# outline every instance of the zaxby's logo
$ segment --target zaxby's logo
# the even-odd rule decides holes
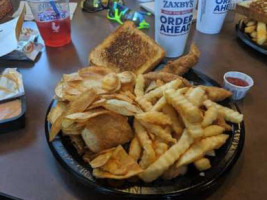
[[[215,14],[219,14],[227,12],[229,8],[231,1],[232,0],[216,0],[216,5],[213,12]]]
[[[163,8],[190,8],[190,7],[192,8],[194,4],[194,0],[186,1],[187,2],[176,1],[172,1],[164,0],[163,3]]]

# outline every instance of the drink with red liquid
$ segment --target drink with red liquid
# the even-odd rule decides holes
[[[46,47],[47,46],[56,47],[62,46],[69,43],[71,40],[70,31],[71,33],[70,26],[70,19],[68,16],[68,18],[51,21],[46,22],[36,21],[38,28],[42,37],[45,42]]]
[[[69,0],[53,0],[55,1],[47,0],[28,0],[40,33],[44,41],[46,46],[54,47],[58,47],[63,46],[71,42],[71,33],[69,9]]]

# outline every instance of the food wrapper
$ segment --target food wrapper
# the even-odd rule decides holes
[[[1,101],[14,98],[19,97],[25,94],[24,89],[23,83],[22,76],[20,72],[18,72],[16,68],[6,68],[3,72],[0,77],[0,101]]]
[[[39,53],[43,47],[43,45],[36,42],[37,38],[39,34],[38,32],[29,28],[22,28],[23,23],[26,11],[26,8],[24,7],[21,12],[20,15],[13,19],[5,23],[0,24],[0,47],[6,47],[4,48],[0,48],[0,59],[11,60],[30,60],[34,61]]]
[[[22,28],[17,45],[17,49],[8,54],[2,57],[1,59],[10,60],[29,60],[34,61],[38,55],[41,51],[43,47],[43,45],[37,42],[37,39],[39,35],[38,31],[34,30],[30,28]]]

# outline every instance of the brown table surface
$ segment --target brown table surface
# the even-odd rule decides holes
[[[111,22],[105,18],[106,11],[95,13],[84,13],[78,6],[72,24],[72,43],[64,47],[58,48],[45,48],[37,62],[8,62],[0,61],[0,67],[18,67],[22,72],[24,81],[27,101],[26,128],[6,134],[0,135],[0,191],[24,199],[34,200],[45,199],[103,199],[103,196],[78,183],[70,174],[63,169],[55,159],[49,149],[45,138],[44,125],[46,111],[53,96],[55,86],[60,79],[63,73],[70,73],[88,65],[88,52],[99,43],[116,28],[117,24]],[[267,92],[267,57],[254,51],[236,40],[235,24],[239,16],[230,13],[220,34],[216,35],[205,35],[195,31],[195,24],[193,24],[188,44],[194,41],[201,50],[200,60],[195,69],[203,72],[220,83],[225,72],[233,70],[244,72],[252,76],[256,84],[244,99],[238,103],[245,116],[246,137],[244,150],[239,160],[227,177],[222,186],[207,199],[214,200],[230,200],[265,199],[267,195],[267,164],[266,160],[267,144],[266,124]],[[151,28],[146,33],[154,38],[154,20],[151,16]],[[128,5],[133,8],[138,8],[137,4],[133,1],[128,1]],[[32,23],[25,23],[25,26],[32,26]]]

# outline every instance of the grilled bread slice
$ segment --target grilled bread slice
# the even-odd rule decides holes
[[[165,52],[163,48],[159,46],[156,42],[144,33],[136,28],[133,22],[127,20],[123,25],[119,27],[116,31],[107,37],[102,43],[92,50],[89,56],[90,63],[97,66],[107,67],[111,69],[116,72],[128,71],[132,71],[137,74],[140,74],[151,70],[160,63],[160,61],[165,57]]]

